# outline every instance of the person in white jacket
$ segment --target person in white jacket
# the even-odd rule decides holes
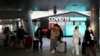
[[[76,26],[73,33],[73,40],[72,41],[74,45],[74,48],[72,50],[73,55],[75,51],[77,56],[78,54],[79,56],[79,43],[78,45],[79,41],[80,40],[78,39],[83,37],[79,31],[79,27],[77,26]]]

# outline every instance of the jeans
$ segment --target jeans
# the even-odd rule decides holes
[[[42,39],[39,40],[40,44],[40,49],[42,49],[43,42]]]

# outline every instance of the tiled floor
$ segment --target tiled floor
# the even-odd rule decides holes
[[[70,38],[64,38],[63,40],[67,42],[67,52],[65,53],[57,53],[51,54],[49,50],[50,46],[49,48],[50,44],[49,46],[50,42],[51,41],[47,39],[43,39],[44,41],[43,50],[41,51],[42,50],[38,51],[34,51],[26,52],[25,49],[21,48],[12,48],[4,47],[0,47],[0,56],[76,56],[71,53],[71,49],[73,48],[72,39]],[[97,52],[97,56],[100,56],[100,50],[98,48]],[[81,45],[80,47],[80,54],[81,52]],[[81,53],[80,56],[82,56]]]

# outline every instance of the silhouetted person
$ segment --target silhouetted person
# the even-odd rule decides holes
[[[10,31],[9,27],[5,27],[3,31],[4,36],[5,34],[4,46],[8,46],[9,42],[9,36],[11,32]]]
[[[12,47],[16,47],[16,37],[15,32],[12,32],[10,35],[10,46]]]
[[[43,42],[42,37],[43,32],[42,34],[42,28],[39,27],[35,33],[35,36],[38,40],[39,38],[40,45],[40,49],[42,49]]]
[[[17,37],[19,46],[23,45],[24,43],[24,36],[26,32],[25,31],[23,28],[23,26],[21,26],[17,31]]]

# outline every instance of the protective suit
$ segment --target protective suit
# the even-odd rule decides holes
[[[82,38],[83,37],[78,30],[74,30],[73,36],[73,40],[72,41],[74,45],[74,47],[72,51],[73,53],[76,52],[76,55],[79,55],[79,47],[78,42],[79,44],[79,38]]]

